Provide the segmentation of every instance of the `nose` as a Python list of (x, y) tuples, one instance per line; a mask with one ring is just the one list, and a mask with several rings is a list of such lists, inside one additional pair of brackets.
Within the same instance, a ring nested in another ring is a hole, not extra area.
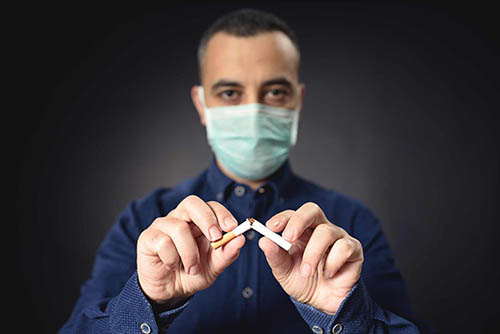
[(240, 102), (240, 104), (247, 104), (258, 103), (260, 102), (258, 89), (256, 88), (250, 87), (245, 90), (245, 91)]

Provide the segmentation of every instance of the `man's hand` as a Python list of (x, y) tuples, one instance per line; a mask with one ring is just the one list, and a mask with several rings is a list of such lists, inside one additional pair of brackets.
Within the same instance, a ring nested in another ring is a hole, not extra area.
[(325, 313), (332, 315), (336, 313), (341, 303), (359, 279), (363, 261), (363, 251), (360, 242), (350, 236), (341, 228), (329, 222), (320, 207), (314, 203), (306, 203), (296, 211), (287, 210), (277, 214), (267, 221), (266, 226), (275, 232), (283, 232), (283, 237), (294, 244), (288, 253), (270, 240), (264, 237), (259, 240), (259, 247), (263, 250), (274, 275), (285, 291), (299, 302), (308, 304)]
[(137, 270), (139, 283), (143, 291), (149, 299), (158, 304), (175, 306), (186, 300), (196, 292), (205, 289), (211, 285), (219, 274), (238, 257), (240, 248), (244, 245), (245, 240), (244, 236), (239, 236), (224, 246), (216, 250), (211, 249), (210, 242), (219, 239), (221, 235), (221, 229), (227, 232), (237, 226), (237, 222), (233, 216), (227, 209), (217, 202), (205, 202), (197, 196), (192, 195), (187, 197), (173, 210), (165, 217), (157, 218), (150, 227), (143, 231), (139, 237), (137, 247)]

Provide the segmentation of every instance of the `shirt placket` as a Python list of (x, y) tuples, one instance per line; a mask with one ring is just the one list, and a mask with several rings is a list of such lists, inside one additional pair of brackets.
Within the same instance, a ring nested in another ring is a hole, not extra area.
[[(257, 311), (256, 296), (256, 292), (258, 272), (257, 273), (258, 262), (255, 246), (251, 240), (255, 235), (249, 234), (250, 231), (245, 233), (246, 240), (245, 245), (240, 251), (239, 259), (236, 262), (237, 268), (233, 268), (238, 271), (238, 291), (240, 302), (238, 307), (242, 316), (241, 325), (252, 326), (252, 319), (254, 319)], [(255, 204), (252, 197), (252, 192), (250, 188), (242, 184), (234, 184), (224, 205), (229, 209), (240, 224), (247, 218), (252, 217), (254, 210)]]
[[(264, 291), (262, 285), (266, 283), (261, 281), (261, 270), (267, 263), (258, 245), (258, 241), (261, 235), (253, 230), (250, 230), (244, 233), (246, 240), (245, 245), (240, 252), (240, 261), (238, 261), (238, 271), (241, 279), (239, 289), (241, 296), (241, 309), (243, 317), (242, 322), (245, 323), (245, 328), (250, 329), (258, 325), (255, 320), (259, 318), (262, 300), (260, 294)], [(262, 187), (253, 192), (248, 186), (241, 184), (234, 184), (225, 204), (240, 224), (247, 218), (252, 217), (264, 224), (273, 215), (276, 208), (273, 188), (268, 186)]]

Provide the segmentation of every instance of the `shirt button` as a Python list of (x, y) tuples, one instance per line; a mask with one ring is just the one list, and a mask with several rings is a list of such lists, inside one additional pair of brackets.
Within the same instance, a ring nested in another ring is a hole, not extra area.
[(321, 327), (314, 325), (316, 326), (312, 326), (312, 328), (311, 328), (313, 332), (319, 334), (323, 334), (324, 331), (323, 330)]
[(145, 334), (147, 334), (151, 333), (151, 329), (149, 325), (146, 323), (142, 323), (140, 326), (141, 332)]
[(252, 240), (254, 239), (256, 234), (255, 231), (251, 230), (252, 231), (247, 232), (246, 236), (248, 240)]
[(334, 334), (338, 334), (342, 332), (343, 328), (343, 325), (339, 323), (337, 323), (332, 329), (332, 333)]
[(247, 299), (251, 298), (253, 294), (253, 290), (249, 287), (245, 287), (247, 288), (244, 288), (242, 292), (242, 296)]
[(245, 192), (245, 188), (242, 186), (236, 186), (234, 190), (235, 195), (239, 197), (240, 197), (244, 196)]
[(259, 188), (258, 191), (259, 194), (263, 194), (265, 191), (265, 189), (263, 188)]

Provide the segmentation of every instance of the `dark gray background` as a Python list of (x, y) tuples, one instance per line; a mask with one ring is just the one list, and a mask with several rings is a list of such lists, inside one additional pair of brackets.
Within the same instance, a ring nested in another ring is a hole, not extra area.
[[(498, 276), (494, 229), (498, 221), (499, 156), (497, 148), (498, 50), (493, 30), (497, 28), (493, 8), (391, 3), (347, 2), (327, 6), (307, 4), (259, 6), (281, 16), (296, 30), (302, 50), (301, 78), (307, 88), (297, 144), (290, 157), (293, 170), (310, 180), (364, 201), (381, 219), (398, 264), (406, 280), (417, 316), (444, 332), (485, 330), (499, 311), (493, 303), (497, 293)], [(150, 10), (134, 7), (77, 7), (76, 5), (30, 8), (29, 14), (21, 14), (11, 30), (20, 36), (16, 41), (23, 91), (28, 92), (18, 100), (23, 110), (12, 116), (18, 129), (14, 138), (16, 198), (18, 292), (16, 313), (26, 319), (22, 332), (32, 331), (53, 333), (66, 321), (79, 294), (79, 286), (88, 278), (96, 249), (125, 204), (160, 186), (173, 186), (188, 177), (196, 176), (208, 165), (211, 154), (188, 93), (191, 86), (197, 83), (196, 46), (203, 30), (219, 15), (244, 5), (189, 5)]]

